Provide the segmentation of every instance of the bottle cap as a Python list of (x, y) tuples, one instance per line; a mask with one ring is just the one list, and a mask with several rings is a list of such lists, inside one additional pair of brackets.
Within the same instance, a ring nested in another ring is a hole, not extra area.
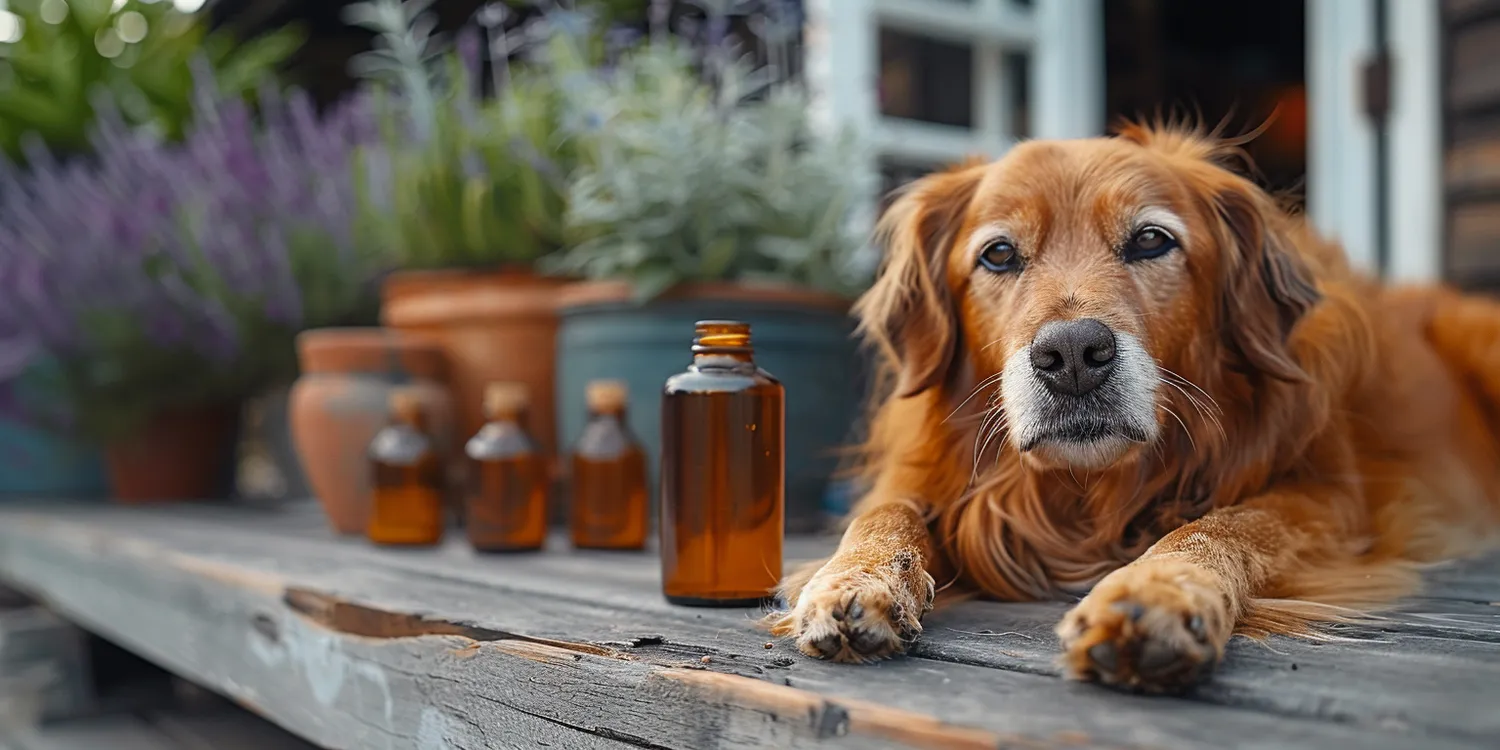
[(491, 419), (501, 415), (516, 415), (529, 405), (529, 393), (525, 384), (516, 382), (491, 382), (486, 387), (484, 394), (484, 411)]
[(628, 386), (621, 380), (594, 380), (587, 384), (585, 393), (587, 408), (591, 411), (613, 411), (622, 409), (626, 406), (628, 398)]
[(751, 325), (745, 322), (728, 320), (702, 320), (695, 323), (695, 337), (693, 349), (696, 353), (714, 350), (737, 351), (748, 351), (750, 347)]
[(414, 423), (420, 419), (423, 409), (419, 395), (414, 389), (406, 388), (398, 388), (391, 391), (388, 401), (390, 413), (395, 419), (407, 423)]

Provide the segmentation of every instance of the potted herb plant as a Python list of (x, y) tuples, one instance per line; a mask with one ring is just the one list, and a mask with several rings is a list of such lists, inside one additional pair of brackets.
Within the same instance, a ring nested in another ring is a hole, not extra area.
[[(102, 103), (132, 127), (147, 128), (169, 139), (179, 139), (191, 114), (193, 64), (210, 71), (219, 89), (237, 95), (248, 94), (302, 42), (301, 32), (288, 26), (250, 40), (236, 39), (228, 28), (209, 32), (204, 14), (179, 12), (172, 3), (153, 3), (136, 0), (68, 3), (57, 0), (12, 0), (2, 11), (8, 21), (0, 72), (0, 151), (13, 162), (24, 163), (23, 142), (40, 140), (53, 155), (73, 155), (87, 152), (89, 132), (96, 126), (95, 108)], [(10, 383), (10, 404), (0, 404), (0, 496), (100, 496), (107, 490), (102, 458), (97, 448), (73, 434), (22, 417), (23, 405), (33, 413), (61, 397), (56, 383), (61, 376), (58, 363), (44, 356), (30, 358), (33, 364)]]
[(66, 409), (30, 416), (63, 420), (73, 429), (105, 446), (113, 495), (124, 502), (225, 495), (232, 473), (234, 431), (240, 400), (270, 383), (289, 381), (295, 372), (294, 334), (307, 327), (338, 324), (370, 307), (377, 263), (355, 242), (356, 218), (351, 155), (374, 135), (367, 106), (355, 101), (320, 118), (307, 96), (264, 93), (257, 104), (258, 121), (243, 100), (218, 98), (205, 86), (195, 118), (180, 145), (128, 127), (119, 117), (105, 117), (93, 141), (95, 157), (61, 162), (39, 147), (28, 152), (29, 172), (7, 171), (0, 194), (0, 388), (14, 393), (30, 363), (44, 359), (56, 363), (58, 400)]
[[(565, 28), (534, 26), (503, 32), (506, 10), (497, 4), (484, 10), (481, 20), (489, 24), (485, 46), (471, 27), (452, 53), (436, 50), (425, 32), (433, 26), (423, 11), (427, 3), (379, 0), (350, 6), (348, 20), (376, 31), (376, 49), (356, 61), (357, 70), (385, 80), (384, 94), (398, 103), (398, 118), (387, 125), (389, 206), (371, 216), (402, 268), (384, 281), (381, 319), (386, 326), (439, 340), (447, 354), (461, 438), (475, 433), (483, 421), (479, 406), (485, 383), (500, 380), (527, 383), (535, 406), (528, 419), (534, 435), (549, 451), (555, 446), (552, 410), (556, 321), (554, 298), (561, 281), (536, 274), (534, 263), (560, 246), (566, 174), (570, 155), (559, 135), (557, 77), (572, 69), (582, 71), (582, 46), (573, 43)], [(481, 45), (493, 50), (493, 96), (481, 96)], [(511, 68), (507, 57), (524, 43), (549, 64)]]
[(593, 378), (621, 378), (630, 384), (632, 411), (643, 416), (632, 424), (655, 460), (659, 446), (658, 404), (661, 384), (688, 361), (694, 320), (722, 318), (751, 322), (756, 360), (787, 385), (787, 524), (796, 531), (818, 526), (823, 494), (856, 415), (857, 370), (847, 306), (866, 278), (853, 260), (862, 241), (848, 219), (861, 190), (848, 175), (853, 143), (815, 135), (807, 119), (808, 102), (800, 85), (779, 82), (775, 69), (753, 68), (725, 48), (695, 49), (662, 34), (656, 40), (630, 53), (589, 88), (575, 91), (571, 105), (592, 113), (576, 138), (581, 157), (568, 194), (567, 227), (581, 240), (547, 262), (549, 270), (591, 279), (565, 287), (560, 300), (558, 408), (564, 441), (575, 440), (583, 426), (585, 384)]

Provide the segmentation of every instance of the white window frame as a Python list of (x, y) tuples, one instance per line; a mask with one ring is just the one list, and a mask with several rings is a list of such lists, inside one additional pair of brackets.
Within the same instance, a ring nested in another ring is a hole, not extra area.
[[(971, 156), (997, 158), (1015, 143), (1003, 62), (1006, 51), (1022, 50), (1030, 54), (1030, 136), (1037, 138), (1061, 138), (1097, 135), (1103, 131), (1104, 85), (1102, 0), (1034, 0), (1030, 8), (1009, 0), (805, 0), (806, 78), (814, 98), (813, 117), (826, 129), (850, 128), (867, 148), (860, 164), (851, 167), (862, 172), (873, 210), (879, 164), (882, 159), (922, 163), (952, 163)], [(878, 36), (881, 28), (965, 43), (973, 48), (974, 127), (964, 128), (881, 116), (877, 96), (879, 55)]]

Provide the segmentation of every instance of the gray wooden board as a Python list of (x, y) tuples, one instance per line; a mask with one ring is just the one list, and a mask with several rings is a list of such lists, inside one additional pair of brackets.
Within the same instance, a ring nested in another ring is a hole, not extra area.
[[(1488, 747), (1500, 731), (1500, 606), (1500, 566), (1492, 560), (1437, 571), (1434, 586), (1383, 621), (1342, 628), (1333, 642), (1237, 641), (1215, 679), (1188, 699), (1132, 697), (1058, 679), (1051, 628), (1067, 604), (967, 603), (933, 615), (915, 656), (868, 668), (809, 661), (755, 629), (753, 611), (676, 609), (661, 600), (654, 554), (549, 553), (478, 557), (456, 541), (436, 551), (388, 551), (330, 537), (316, 513), (189, 506), (161, 509), (54, 506), (45, 510), (0, 510), (0, 575), (43, 597), (62, 613), (189, 678), (215, 688), (318, 745), (349, 748), (532, 747), (543, 741), (566, 747), (918, 746), (1115, 747)], [(831, 548), (827, 540), (790, 542), (789, 557), (814, 557)]]

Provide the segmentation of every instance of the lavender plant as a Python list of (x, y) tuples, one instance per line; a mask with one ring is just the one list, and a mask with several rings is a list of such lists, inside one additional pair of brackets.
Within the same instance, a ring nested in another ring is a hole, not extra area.
[(357, 234), (356, 153), (374, 146), (374, 124), (368, 100), (354, 99), (320, 117), (305, 94), (261, 93), (258, 121), (243, 101), (200, 88), (195, 121), (180, 145), (128, 128), (118, 115), (105, 115), (93, 139), (96, 158), (62, 162), (33, 142), (28, 152), (29, 172), (8, 168), (0, 176), (0, 394), (14, 388), (29, 365), (44, 359), (58, 363), (68, 415), (29, 415), (68, 419), (81, 434), (106, 441), (127, 434), (160, 409), (234, 400), (295, 372), (294, 335), (302, 329), (373, 317), (373, 281), (383, 262), (364, 250)]
[[(545, 264), (552, 272), (631, 281), (640, 300), (649, 299), (679, 282), (716, 280), (786, 282), (841, 293), (857, 292), (868, 279), (853, 259), (864, 238), (850, 219), (857, 199), (866, 194), (846, 167), (858, 155), (852, 139), (818, 135), (807, 118), (810, 105), (805, 88), (785, 75), (796, 18), (782, 4), (749, 20), (764, 47), (754, 55), (768, 62), (758, 64), (725, 33), (746, 4), (717, 0), (703, 3), (704, 17), (685, 38), (654, 29), (649, 43), (627, 53), (613, 69), (566, 90), (570, 122), (582, 125), (572, 136), (582, 156), (567, 193), (566, 227), (578, 241)], [(653, 14), (659, 25), (669, 16), (660, 3)]]

